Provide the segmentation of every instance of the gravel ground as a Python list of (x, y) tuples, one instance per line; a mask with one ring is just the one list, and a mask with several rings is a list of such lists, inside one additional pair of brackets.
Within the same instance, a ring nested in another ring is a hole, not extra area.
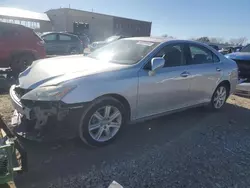
[[(29, 172), (16, 177), (17, 187), (23, 188), (34, 187), (49, 187), (53, 188), (70, 187), (107, 187), (114, 180), (126, 187), (190, 187), (194, 188), (199, 187), (209, 187), (222, 188), (226, 187), (239, 188), (250, 187), (250, 114), (250, 100), (236, 96), (231, 96), (225, 108), (217, 112), (210, 112), (201, 108), (194, 109), (138, 124), (127, 126), (123, 133), (115, 143), (103, 148), (94, 149), (83, 146), (78, 141), (65, 141), (58, 143), (42, 144), (30, 142), (24, 142), (29, 155)], [(12, 110), (9, 103), (8, 96), (2, 95), (0, 98), (0, 111), (4, 116), (6, 120), (9, 119)]]

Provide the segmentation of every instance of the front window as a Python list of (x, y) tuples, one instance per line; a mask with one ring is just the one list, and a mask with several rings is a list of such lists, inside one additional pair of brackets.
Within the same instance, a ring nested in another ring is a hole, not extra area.
[(174, 44), (172, 45), (168, 45), (166, 46), (158, 52), (155, 56), (156, 57), (162, 57), (166, 60), (165, 61), (164, 67), (172, 67), (181, 66), (186, 64), (184, 57), (184, 53), (183, 46), (182, 44)]
[(98, 49), (88, 55), (88, 57), (93, 58), (100, 60), (114, 62), (112, 63), (125, 64), (135, 64), (143, 58), (159, 44), (160, 43), (144, 41), (136, 40), (119, 40)]
[(46, 42), (51, 41), (56, 41), (57, 35), (58, 34), (51, 34), (43, 36), (42, 37)]
[(247, 45), (243, 48), (242, 48), (241, 52), (250, 52), (250, 44), (248, 45)]

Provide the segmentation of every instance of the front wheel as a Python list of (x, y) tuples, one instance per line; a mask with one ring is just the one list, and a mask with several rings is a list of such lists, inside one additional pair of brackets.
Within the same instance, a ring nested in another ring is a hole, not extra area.
[(124, 125), (126, 121), (125, 110), (124, 106), (117, 100), (111, 97), (104, 97), (104, 98), (96, 101), (88, 108), (86, 112), (82, 115), (79, 127), (79, 135), (82, 141), (83, 141), (89, 145), (94, 146), (102, 146), (107, 144), (113, 141), (117, 136), (121, 129)]
[(229, 94), (228, 87), (225, 86), (227, 85), (219, 85), (216, 89), (211, 100), (211, 107), (216, 110), (221, 109), (224, 105), (226, 101)]

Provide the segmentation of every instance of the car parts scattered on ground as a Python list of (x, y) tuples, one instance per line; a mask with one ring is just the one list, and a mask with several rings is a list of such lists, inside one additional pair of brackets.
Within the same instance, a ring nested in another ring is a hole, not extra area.
[(24, 172), (28, 170), (27, 165), (27, 155), (23, 147), (20, 143), (15, 134), (8, 127), (2, 119), (1, 115), (0, 114), (0, 185), (3, 184), (7, 183), (11, 181), (14, 181), (14, 173), (19, 173)]

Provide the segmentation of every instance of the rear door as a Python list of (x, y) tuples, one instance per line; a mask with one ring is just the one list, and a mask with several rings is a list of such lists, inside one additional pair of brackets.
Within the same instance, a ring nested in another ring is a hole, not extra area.
[(49, 33), (51, 34), (44, 35), (41, 37), (45, 42), (45, 46), (47, 56), (48, 55), (60, 55), (60, 46), (58, 42), (58, 34), (56, 33)]
[(223, 74), (222, 63), (221, 63), (219, 58), (211, 51), (207, 48), (203, 46), (196, 44), (189, 44), (189, 46), (187, 54), (187, 62), (189, 66), (189, 71), (192, 76), (191, 80), (190, 91), (191, 96), (190, 94), (192, 104), (194, 105), (210, 101), (213, 93), (217, 85)]

